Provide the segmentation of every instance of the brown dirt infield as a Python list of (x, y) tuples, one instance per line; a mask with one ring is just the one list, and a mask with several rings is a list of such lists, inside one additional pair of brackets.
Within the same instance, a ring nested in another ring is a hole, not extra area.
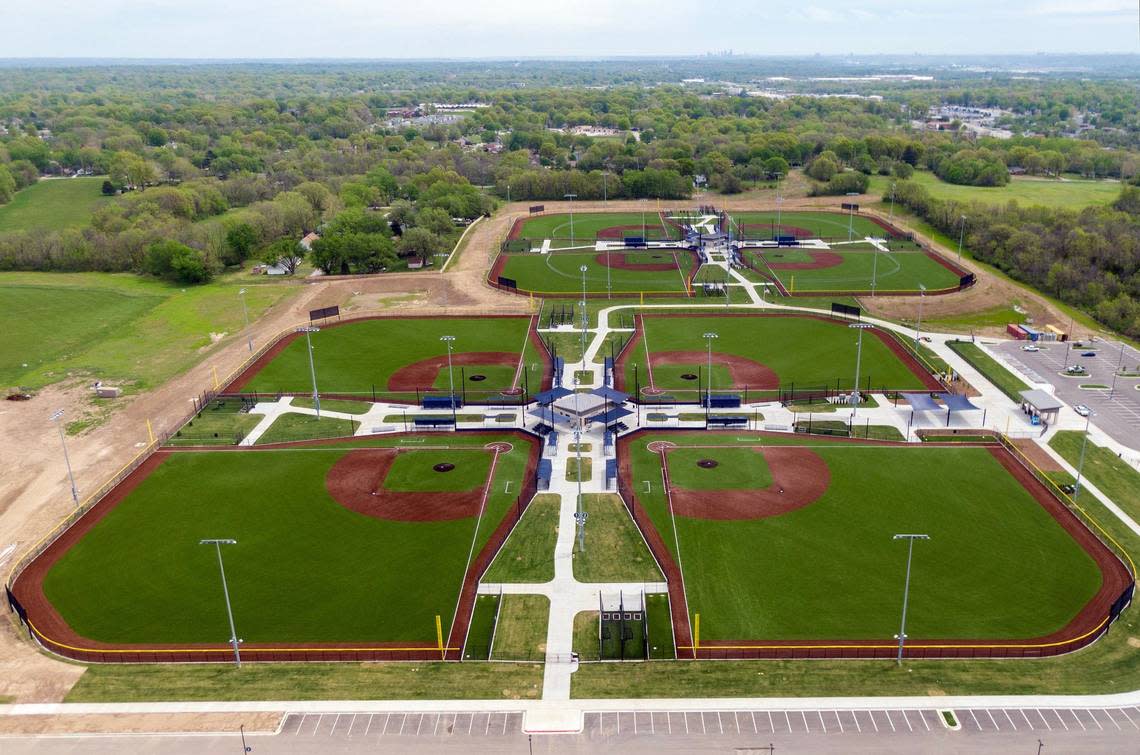
[[(419, 389), (430, 389), (441, 371), (449, 367), (447, 354), (418, 361), (404, 366), (393, 372), (388, 381), (387, 390), (407, 392)], [(472, 366), (494, 366), (517, 367), (521, 355), (508, 352), (459, 352), (451, 354), (451, 363), (454, 368)]]
[[(988, 448), (998, 462), (1016, 479), (1095, 561), (1104, 578), (1100, 590), (1065, 627), (1044, 637), (1002, 640), (957, 639), (953, 640), (908, 640), (906, 655), (911, 658), (1038, 658), (1068, 653), (1092, 644), (1106, 629), (1104, 621), (1110, 606), (1134, 580), (1126, 567), (1092, 531), (1002, 446), (991, 443)], [(747, 640), (702, 641), (699, 648), (694, 650), (686, 595), (680, 567), (638, 498), (635, 485), (623, 485), (620, 492), (668, 582), (673, 629), (679, 658), (728, 659), (852, 658), (893, 658), (897, 649), (893, 640)], [(621, 480), (631, 480), (630, 444), (638, 442), (644, 430), (619, 438), (617, 449)], [(848, 443), (905, 446), (900, 442), (871, 442), (854, 439), (835, 439), (835, 443)], [(668, 442), (655, 441), (650, 450), (660, 452)], [(681, 431), (670, 434), (694, 437), (704, 433)], [(930, 443), (925, 446), (958, 447), (956, 443)], [(770, 433), (754, 432), (760, 439)]]
[[(697, 519), (718, 520), (750, 520), (780, 515), (805, 507), (819, 499), (830, 485), (830, 473), (825, 461), (810, 449), (797, 447), (754, 447), (752, 450), (762, 455), (768, 464), (773, 484), (763, 489), (691, 490), (671, 484), (672, 507), (674, 515)], [(663, 463), (667, 463), (667, 452), (662, 452)]]
[[(777, 389), (779, 385), (779, 378), (771, 368), (747, 358), (713, 351), (713, 362), (728, 369), (734, 385), (760, 389)], [(663, 351), (650, 354), (650, 368), (654, 369), (670, 365), (704, 365), (708, 359), (708, 352), (694, 351)], [(649, 378), (652, 382), (652, 373)]]
[(775, 261), (766, 254), (762, 255), (769, 268), (773, 270), (814, 270), (832, 268), (843, 264), (845, 258), (840, 254), (830, 251), (814, 250), (800, 250), (806, 252), (811, 258), (811, 262), (781, 262)]
[(612, 252), (608, 254), (603, 252), (595, 255), (595, 262), (599, 266), (625, 270), (646, 272), (657, 271), (666, 271), (678, 269), (678, 264), (674, 255), (673, 261), (666, 263), (634, 263), (626, 261), (626, 254), (622, 252)]
[(403, 492), (383, 490), (383, 482), (401, 450), (380, 448), (349, 451), (328, 470), (325, 481), (326, 490), (334, 500), (354, 512), (381, 519), (406, 522), (448, 521), (477, 516), (481, 506), (484, 488), (479, 487), (466, 491), (432, 492)]

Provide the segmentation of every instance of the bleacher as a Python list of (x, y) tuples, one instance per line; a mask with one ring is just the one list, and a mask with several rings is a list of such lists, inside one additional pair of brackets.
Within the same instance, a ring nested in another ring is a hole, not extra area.
[(422, 408), (427, 409), (458, 409), (463, 407), (462, 397), (458, 395), (424, 395), (422, 398)]
[(537, 477), (537, 484), (538, 490), (549, 490), (552, 477), (552, 462), (548, 459), (540, 459), (538, 463), (536, 475)]
[(605, 463), (605, 484), (607, 491), (616, 488), (617, 470), (617, 459), (607, 459)]

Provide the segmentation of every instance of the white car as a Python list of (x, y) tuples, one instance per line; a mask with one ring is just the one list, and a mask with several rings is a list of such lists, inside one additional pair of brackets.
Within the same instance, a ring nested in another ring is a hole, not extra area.
[(1091, 410), (1086, 406), (1082, 404), (1079, 404), (1073, 407), (1075, 412), (1082, 417), (1087, 417), (1091, 415)]
[(1027, 352), (1036, 352), (1040, 351), (1040, 347), (1034, 344), (1022, 345), (1021, 350)]

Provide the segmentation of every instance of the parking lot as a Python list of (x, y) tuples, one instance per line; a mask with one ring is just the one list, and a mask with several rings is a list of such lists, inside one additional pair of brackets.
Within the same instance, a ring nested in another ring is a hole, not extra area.
[[(1140, 351), (1117, 342), (1097, 341), (1086, 347), (1070, 346), (1066, 357), (1066, 344), (1054, 342), (1036, 344), (1041, 350), (1034, 352), (1022, 350), (1027, 342), (1011, 341), (989, 346), (1008, 362), (1033, 381), (1043, 381), (1054, 386), (1056, 396), (1070, 406), (1084, 404), (1094, 411), (1093, 423), (1115, 440), (1140, 451), (1140, 377), (1116, 377), (1115, 390), (1111, 389), (1118, 364), (1134, 375), (1140, 372)], [(1066, 366), (1081, 364), (1088, 373), (1080, 376), (1064, 376)], [(1096, 356), (1084, 356), (1089, 352)]]

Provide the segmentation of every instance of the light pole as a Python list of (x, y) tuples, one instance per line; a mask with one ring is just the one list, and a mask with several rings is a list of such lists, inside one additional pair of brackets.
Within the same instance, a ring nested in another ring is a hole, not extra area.
[(64, 429), (61, 420), (64, 413), (62, 408), (51, 415), (50, 421), (56, 423), (59, 434), (67, 471), (70, 483), (71, 494), (75, 505), (78, 509), (79, 504), (78, 491), (70, 461), (65, 439)]
[(708, 371), (706, 385), (707, 398), (706, 401), (706, 415), (708, 409), (711, 408), (711, 399), (712, 377), (711, 367), (712, 365), (711, 350), (712, 342), (720, 336), (715, 332), (707, 332), (702, 335), (707, 340), (708, 364)]
[(246, 292), (246, 288), (241, 288), (238, 293), (242, 303), (245, 328), (247, 333), (247, 344), (249, 352), (252, 353), (252, 336), (249, 330), (249, 325), (248, 310), (245, 297)]
[(958, 261), (961, 262), (962, 253), (962, 249), (964, 237), (964, 230), (967, 218), (968, 217), (962, 214), (960, 221), (960, 236), (958, 246)]
[[(857, 205), (854, 203), (848, 202), (849, 220), (849, 236), (848, 240), (849, 242), (853, 240), (853, 214)], [(851, 197), (860, 195), (857, 192), (847, 192), (845, 196)]]
[(1093, 415), (1091, 409), (1086, 417), (1086, 423), (1080, 456), (1077, 471), (1076, 480), (1074, 486), (1074, 497), (1079, 496), (1083, 470), (1083, 466), (1088, 439), (1090, 422)]
[[(445, 309), (448, 305), (448, 289), (446, 281), (443, 278), (443, 265), (439, 265), (438, 270), (441, 277), (441, 281), (443, 293), (443, 305)], [(449, 254), (445, 252), (436, 253), (435, 257), (438, 263), (441, 257), (445, 262)]]
[(319, 328), (311, 326), (298, 328), (298, 332), (305, 332), (308, 350), (308, 354), (312, 383), (313, 391), (312, 395), (316, 412), (316, 416), (319, 421), (320, 417), (320, 402), (311, 341), (311, 333), (320, 332)]
[(895, 191), (896, 185), (893, 181), (891, 184), (890, 199), (890, 204), (889, 221), (893, 221), (893, 213), (895, 198)]
[(899, 641), (898, 647), (897, 664), (901, 666), (904, 652), (906, 616), (908, 600), (914, 540), (930, 540), (929, 534), (895, 534), (893, 540), (908, 540), (908, 550), (906, 574), (900, 631), (897, 637)]
[(230, 630), (230, 641), (233, 648), (236, 666), (240, 669), (241, 665), (239, 642), (236, 632), (225, 572), (221, 548), (221, 544), (232, 545), (238, 542), (234, 539), (201, 539), (199, 545), (214, 545), (217, 551), (218, 561)]
[(919, 347), (919, 343), (921, 336), (922, 314), (923, 310), (923, 305), (926, 289), (924, 285), (920, 283), (919, 285), (920, 293), (920, 300), (917, 327), (914, 341), (915, 351), (917, 352)]
[(1110, 389), (1109, 399), (1112, 399), (1114, 394), (1116, 381), (1118, 376), (1121, 371), (1124, 353), (1126, 344), (1122, 340), (1120, 354), (1118, 360), (1118, 364), (1114, 372), (1112, 383)]
[(1068, 333), (1068, 337), (1066, 341), (1065, 362), (1064, 364), (1066, 371), (1069, 366), (1069, 358), (1072, 340), (1074, 336), (1074, 328), (1075, 318), (1071, 318)]
[[(586, 514), (583, 509), (582, 478), (582, 458), (581, 451), (582, 445), (580, 428), (575, 430), (574, 437), (576, 446), (577, 462), (577, 497), (575, 518), (578, 525), (578, 529), (579, 549), (581, 553), (585, 551), (585, 544), (584, 531), (586, 519)], [(581, 423), (581, 416), (577, 419)]]
[(456, 339), (455, 336), (447, 335), (442, 335), (439, 340), (445, 343), (447, 351), (449, 382), (449, 402), (453, 410), (453, 415), (455, 410), (455, 394), (453, 374), (452, 356), (453, 344)]
[(861, 350), (863, 334), (864, 330), (872, 328), (873, 325), (866, 323), (853, 323), (848, 325), (849, 328), (858, 330), (857, 355), (855, 374), (855, 382), (850, 401), (852, 406), (852, 418), (856, 413), (859, 400), (859, 389), (861, 362)]
[(573, 209), (573, 200), (578, 196), (573, 193), (568, 193), (564, 194), (564, 198), (569, 200), (570, 204), (569, 210), (570, 220), (571, 247), (575, 246), (574, 226)]
[(581, 316), (581, 326), (582, 369), (586, 370), (586, 335), (588, 324), (588, 316), (586, 308), (586, 275), (588, 268), (585, 264), (580, 267), (580, 272), (582, 276), (582, 298), (580, 302)]
[(871, 287), (871, 297), (875, 296), (877, 281), (877, 259), (879, 250), (877, 245), (873, 244), (872, 243), (873, 265)]

